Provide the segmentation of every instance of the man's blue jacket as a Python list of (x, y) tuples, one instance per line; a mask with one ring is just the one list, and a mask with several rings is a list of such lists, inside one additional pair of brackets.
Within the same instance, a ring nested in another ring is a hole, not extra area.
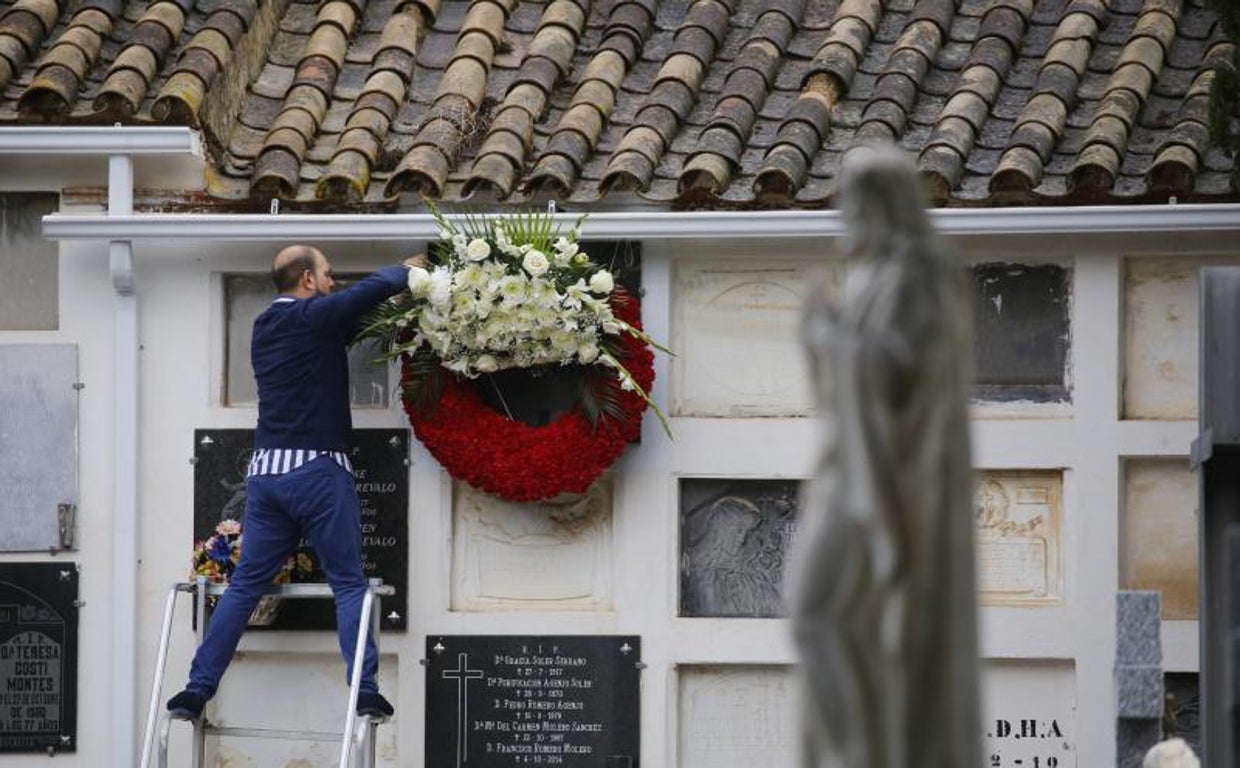
[(376, 271), (349, 288), (333, 294), (301, 299), (282, 295), (256, 319), (253, 330), (251, 358), (258, 389), (259, 413), (255, 449), (283, 448), (328, 451), (348, 450), (351, 424), (347, 346), (357, 332), (361, 318), (383, 300), (399, 292), (406, 286), (407, 270), (402, 266), (391, 266)]

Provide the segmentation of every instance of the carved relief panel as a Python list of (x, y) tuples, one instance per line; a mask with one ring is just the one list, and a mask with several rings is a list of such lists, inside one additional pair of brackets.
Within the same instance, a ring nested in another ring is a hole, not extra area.
[(979, 597), (982, 605), (1021, 606), (1059, 604), (1064, 594), (1061, 557), (1062, 473), (1058, 471), (1003, 471), (989, 470), (978, 473), (974, 499)]
[(612, 601), (612, 482), (607, 477), (595, 484), (585, 495), (562, 502), (519, 504), (498, 499), (459, 482), (454, 483), (451, 606), (453, 610), (610, 610)]
[(795, 531), (800, 481), (794, 480), (746, 480), (703, 478), (687, 478), (680, 481), (681, 538), (680, 545), (680, 615), (687, 617), (720, 617), (765, 618), (781, 616), (785, 613), (781, 595), (785, 556)]
[(718, 260), (708, 261), (690, 260), (678, 263), (674, 279), (673, 324), (672, 395), (671, 411), (674, 415), (715, 417), (802, 416), (812, 413), (814, 403), (805, 358), (798, 336), (802, 305), (809, 291), (826, 279), (830, 290), (837, 290), (844, 268), (832, 264), (829, 274), (800, 262)]

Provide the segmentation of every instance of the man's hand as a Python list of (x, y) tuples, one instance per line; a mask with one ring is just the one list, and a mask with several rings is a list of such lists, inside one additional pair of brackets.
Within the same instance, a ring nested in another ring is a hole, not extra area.
[(423, 269), (427, 269), (429, 265), (429, 261), (424, 253), (420, 253), (407, 258), (403, 261), (403, 265), (410, 267), (418, 267)]

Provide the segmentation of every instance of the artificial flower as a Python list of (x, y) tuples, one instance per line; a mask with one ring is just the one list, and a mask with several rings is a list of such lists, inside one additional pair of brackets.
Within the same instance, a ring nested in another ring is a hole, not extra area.
[(591, 276), (589, 283), (590, 290), (595, 293), (600, 294), (609, 294), (614, 288), (614, 280), (612, 275), (606, 270), (600, 270)]
[(408, 288), (413, 298), (418, 299), (425, 297), (431, 283), (431, 278), (430, 274), (426, 269), (416, 266), (411, 266), (408, 271), (407, 280)]
[(491, 248), (486, 240), (479, 238), (471, 239), (466, 247), (465, 254), (470, 261), (476, 262), (481, 261), (489, 257), (491, 253)]
[(522, 265), (526, 272), (535, 277), (546, 273), (550, 267), (550, 263), (545, 254), (537, 250), (531, 249), (525, 255), (522, 261)]

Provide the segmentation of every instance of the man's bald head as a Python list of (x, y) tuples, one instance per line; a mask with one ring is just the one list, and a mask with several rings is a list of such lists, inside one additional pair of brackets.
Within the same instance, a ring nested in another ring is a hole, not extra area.
[(276, 290), (281, 293), (287, 293), (296, 290), (303, 275), (308, 271), (314, 276), (319, 266), (318, 261), (325, 258), (317, 248), (299, 244), (286, 247), (277, 253), (273, 261), (271, 275)]

